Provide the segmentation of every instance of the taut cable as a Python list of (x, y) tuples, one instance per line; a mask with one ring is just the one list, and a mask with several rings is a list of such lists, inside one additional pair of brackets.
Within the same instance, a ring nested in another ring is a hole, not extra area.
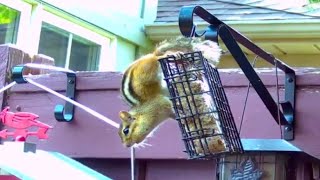
[(116, 128), (119, 128), (119, 124), (113, 121), (99, 113), (71, 99), (61, 94), (54, 91), (53, 90), (38, 83), (29, 78), (26, 78), (26, 79), (29, 83), (34, 85), (56, 96), (66, 101), (71, 103), (80, 108), (86, 111), (92, 115), (107, 123)]

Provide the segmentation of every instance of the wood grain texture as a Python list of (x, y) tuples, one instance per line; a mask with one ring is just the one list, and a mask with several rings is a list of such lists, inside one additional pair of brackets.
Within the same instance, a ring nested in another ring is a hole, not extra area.
[[(0, 83), (1, 87), (4, 87), (6, 84), (7, 66), (9, 50), (9, 47), (5, 46), (0, 46)], [(1, 108), (5, 105), (6, 105), (4, 100), (4, 96), (5, 92), (4, 92), (0, 94), (0, 98)], [(0, 125), (0, 129), (2, 129), (3, 125), (1, 123)], [(0, 138), (0, 142), (2, 141)]]
[[(120, 87), (121, 82), (120, 82), (122, 75), (118, 72), (76, 72), (76, 90), (82, 91), (83, 90), (107, 90), (105, 89), (114, 90), (118, 90)], [(31, 78), (37, 82), (50, 88), (56, 91), (65, 91), (67, 83), (67, 77), (64, 73), (56, 72), (51, 72), (53, 73), (43, 75), (29, 76), (24, 77)], [(14, 86), (11, 90), (11, 92), (45, 92), (32, 84), (26, 84), (22, 84), (18, 86)]]
[[(118, 90), (120, 89), (122, 74), (119, 72), (76, 72), (77, 80), (76, 90), (98, 90), (111, 89)], [(24, 76), (33, 79), (41, 84), (47, 86), (56, 91), (64, 91), (66, 88), (66, 76), (64, 73), (56, 72), (52, 72), (49, 74), (40, 75)], [(220, 76), (224, 87), (234, 88), (243, 87), (247, 87), (249, 82), (241, 70), (230, 69), (232, 70), (220, 70)], [(300, 68), (296, 69), (297, 77), (297, 87), (314, 86), (320, 86), (320, 82), (317, 78), (320, 73), (320, 69), (314, 69), (312, 68), (308, 69)], [(264, 84), (268, 87), (274, 87), (276, 82), (276, 78), (273, 69), (261, 70), (259, 75)], [(18, 86), (14, 86), (11, 90), (13, 92), (39, 92), (44, 91), (36, 87), (31, 84), (22, 84)], [(278, 77), (280, 86), (283, 86), (284, 82), (284, 75), (279, 70), (279, 75)]]
[[(216, 180), (216, 166), (214, 161), (208, 161), (186, 160), (179, 160), (174, 159), (170, 160), (137, 160), (136, 163), (136, 180), (161, 180), (165, 179), (168, 180), (193, 180), (197, 179), (206, 180)], [(115, 180), (126, 180), (130, 179), (130, 159), (89, 159), (91, 158), (79, 159), (77, 157), (76, 161), (77, 160), (86, 165)], [(141, 176), (141, 165), (145, 168), (145, 172)]]
[(194, 161), (178, 160), (174, 161), (173, 160), (169, 161), (150, 161), (148, 164), (148, 170), (146, 175), (146, 179), (149, 180), (158, 180), (162, 179), (173, 180), (193, 180), (197, 179), (206, 180), (211, 180), (216, 179), (216, 166), (214, 161)]
[[(51, 58), (48, 57), (43, 55), (36, 55), (32, 57), (28, 54), (16, 47), (12, 44), (4, 44), (0, 45), (0, 82), (1, 88), (12, 81), (10, 80), (11, 76), (11, 71), (14, 66), (27, 63), (33, 62), (43, 64), (53, 65), (54, 63)], [(0, 93), (0, 97), (1, 107), (7, 106), (8, 101), (4, 98), (10, 97), (9, 96), (7, 91)], [(47, 73), (47, 71), (26, 69), (23, 73), (28, 74), (30, 73), (35, 75), (38, 74)], [(0, 124), (0, 129), (2, 129), (2, 124)]]
[[(41, 91), (29, 84), (18, 85), (11, 89), (11, 94), (8, 100), (8, 104), (12, 107), (20, 106), (23, 111), (29, 111), (40, 115), (40, 120), (55, 127), (49, 133), (49, 141), (39, 141), (39, 148), (60, 152), (73, 157), (110, 158), (129, 158), (130, 150), (123, 147), (118, 136), (116, 129), (79, 108), (75, 108), (75, 118), (73, 122), (69, 123), (59, 123), (54, 119), (53, 112), (55, 105), (64, 102), (56, 97), (45, 92)], [(318, 76), (318, 70), (306, 71), (302, 69), (297, 71), (298, 77), (297, 81), (296, 120), (296, 131), (295, 140), (289, 142), (312, 156), (320, 158), (320, 143), (313, 138), (320, 137), (319, 124), (319, 109), (316, 103), (320, 102), (320, 84)], [(76, 100), (81, 103), (119, 123), (118, 112), (128, 108), (121, 99), (119, 90), (121, 74), (113, 72), (87, 72), (83, 73), (77, 73), (77, 85)], [(152, 138), (147, 141), (153, 146), (144, 148), (137, 149), (136, 154), (137, 158), (146, 159), (183, 159), (187, 158), (184, 152), (184, 148), (177, 122), (170, 120), (161, 125)], [(280, 129), (267, 110), (255, 91), (251, 88), (241, 133), (242, 138), (254, 138), (276, 139), (280, 138)], [(233, 115), (237, 125), (239, 127), (247, 89), (248, 82), (242, 73), (233, 71), (231, 72), (221, 72), (221, 76)], [(57, 74), (44, 75), (36, 77), (36, 81), (48, 86), (63, 93), (65, 86), (65, 75), (56, 73)], [(276, 98), (275, 79), (274, 72), (260, 72), (259, 74), (267, 85), (268, 89), (275, 100)], [(281, 100), (283, 100), (283, 89), (279, 89)], [(37, 140), (31, 138), (30, 141), (37, 142)]]

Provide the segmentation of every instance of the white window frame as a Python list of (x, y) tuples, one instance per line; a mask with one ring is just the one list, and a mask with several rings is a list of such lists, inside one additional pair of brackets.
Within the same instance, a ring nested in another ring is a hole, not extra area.
[[(88, 40), (101, 46), (99, 60), (99, 66), (98, 70), (101, 71), (110, 71), (115, 69), (116, 65), (116, 58), (114, 57), (114, 53), (112, 52), (111, 39), (89, 30), (85, 28), (74, 23), (64, 19), (44, 10), (38, 15), (42, 14), (41, 15), (40, 17), (42, 21), (52, 25), (76, 35)], [(69, 64), (68, 60), (69, 58), (67, 56), (66, 62), (66, 66), (70, 65)], [(70, 53), (71, 49), (69, 49), (66, 51)], [(41, 29), (41, 23), (39, 28)], [(68, 47), (71, 48), (70, 46)]]
[[(115, 71), (116, 67), (116, 39), (113, 37), (108, 37), (92, 31), (73, 22), (69, 21), (50, 12), (45, 10), (41, 4), (32, 4), (25, 2), (21, 0), (0, 0), (0, 3), (5, 5), (20, 12), (20, 17), (17, 38), (16, 46), (21, 49), (32, 55), (38, 53), (42, 23), (45, 22), (52, 25), (76, 35), (88, 40), (101, 46), (98, 62), (99, 66), (97, 71)], [(65, 63), (68, 65), (68, 62)]]
[(29, 37), (30, 33), (30, 20), (32, 8), (32, 5), (24, 2), (20, 0), (0, 0), (0, 4), (2, 4), (16, 10), (20, 12), (20, 17), (18, 27), (17, 39), (16, 44), (17, 47), (28, 52), (29, 52), (28, 46), (29, 48), (30, 46), (30, 41), (31, 37)]

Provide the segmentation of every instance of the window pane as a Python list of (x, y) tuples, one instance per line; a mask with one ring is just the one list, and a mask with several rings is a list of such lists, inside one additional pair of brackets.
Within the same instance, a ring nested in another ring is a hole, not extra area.
[(73, 36), (71, 52), (69, 68), (73, 70), (80, 71), (94, 71), (98, 70), (98, 63), (100, 51), (100, 46), (94, 43), (84, 39), (78, 36)]
[(65, 67), (66, 56), (67, 54), (68, 41), (69, 33), (49, 24), (45, 23), (42, 24), (39, 46), (39, 51), (38, 53), (47, 55), (48, 56), (52, 57), (55, 61), (55, 65), (61, 67)]
[(18, 30), (18, 26), (20, 17), (20, 12), (6, 6), (2, 4), (0, 4), (0, 44), (9, 43), (16, 43), (17, 34)]
[[(72, 34), (66, 31), (54, 26), (47, 23), (43, 23), (41, 31), (39, 47), (39, 53), (47, 55), (55, 59), (55, 65), (61, 67), (66, 67), (66, 60), (69, 58), (69, 69), (76, 71), (91, 71), (98, 70), (98, 66), (100, 50), (100, 46), (79, 36)], [(71, 47), (70, 56), (71, 57), (67, 57), (68, 53), (68, 47), (69, 37), (71, 41)]]

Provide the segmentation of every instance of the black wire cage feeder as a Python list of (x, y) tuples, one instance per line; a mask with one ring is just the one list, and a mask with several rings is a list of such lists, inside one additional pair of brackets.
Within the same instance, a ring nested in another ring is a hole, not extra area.
[[(201, 52), (193, 52), (180, 55), (181, 57), (170, 56), (159, 60), (170, 95), (182, 136), (189, 159), (208, 159), (217, 158), (227, 154), (242, 154), (244, 151), (238, 131), (217, 68), (213, 66), (202, 56)], [(202, 36), (206, 39), (214, 41), (218, 43), (218, 35), (220, 37), (258, 94), (277, 123), (285, 126), (284, 140), (293, 140), (293, 132), (295, 80), (295, 72), (286, 65), (258, 47), (245, 37), (225, 24), (200, 6), (185, 6), (180, 10), (179, 19), (179, 27), (182, 34), (187, 37), (198, 37)], [(285, 102), (281, 103), (283, 111), (277, 114), (277, 105), (237, 43), (237, 41), (249, 49), (268, 62), (278, 67), (286, 73), (286, 77), (291, 79), (285, 85)], [(210, 24), (205, 31), (199, 35), (196, 31), (196, 27), (193, 22), (194, 13)]]
[[(229, 105), (228, 101), (221, 82), (219, 74), (216, 68), (209, 64), (208, 60), (204, 58), (200, 52), (185, 53), (181, 58), (170, 57), (161, 59), (160, 62), (169, 91), (175, 112), (186, 148), (186, 151), (191, 159), (207, 158), (225, 153), (241, 153), (243, 150), (239, 135)], [(183, 61), (185, 63), (178, 63)]]

